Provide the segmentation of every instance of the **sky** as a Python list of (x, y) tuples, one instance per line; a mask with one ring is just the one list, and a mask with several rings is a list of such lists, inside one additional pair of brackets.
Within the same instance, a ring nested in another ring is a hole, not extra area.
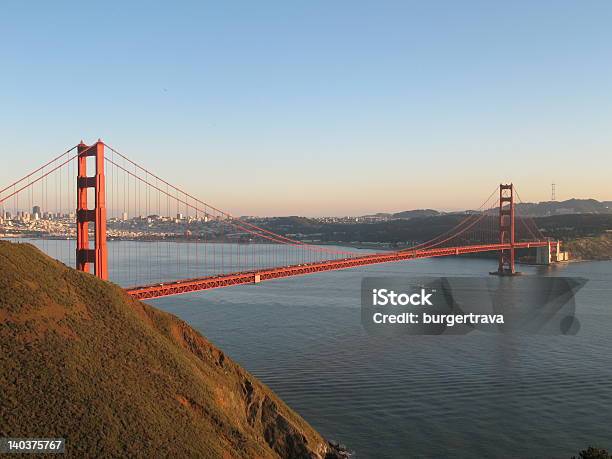
[(421, 208), (448, 210), (478, 207), (500, 182), (514, 182), (524, 201), (549, 201), (554, 181), (558, 200), (573, 198), (612, 199), (612, 1), (531, 1), (334, 1), (114, 2), (25, 2), (8, 0), (0, 5), (0, 185), (8, 184), (83, 139), (87, 144), (100, 139), (205, 201), (237, 215), (356, 215)]

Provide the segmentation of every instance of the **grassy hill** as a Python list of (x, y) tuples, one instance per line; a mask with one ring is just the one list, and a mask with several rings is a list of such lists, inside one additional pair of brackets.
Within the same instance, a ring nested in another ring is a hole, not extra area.
[(73, 457), (246, 457), (340, 457), (338, 453), (311, 427), (287, 406), (270, 390), (180, 319), (128, 297), (120, 288), (69, 268), (45, 255), (32, 246), (0, 241), (0, 411), (0, 437), (66, 437), (66, 452)]

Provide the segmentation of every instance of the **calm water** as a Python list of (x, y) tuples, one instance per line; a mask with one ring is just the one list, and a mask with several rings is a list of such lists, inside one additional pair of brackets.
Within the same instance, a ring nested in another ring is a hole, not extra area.
[(366, 335), (360, 323), (360, 280), (367, 275), (411, 276), (484, 275), (495, 268), (495, 261), (447, 258), (415, 261), (327, 273), (156, 300), (150, 303), (183, 318), (274, 390), (323, 435), (346, 444), (359, 458), (442, 457), (568, 457), (591, 444), (612, 449), (612, 262), (575, 263), (549, 269), (521, 267), (523, 272), (557, 276), (581, 276), (590, 280), (577, 296), (577, 314), (582, 326), (577, 336), (510, 336), (472, 333), (464, 336), (407, 336), (390, 339)]

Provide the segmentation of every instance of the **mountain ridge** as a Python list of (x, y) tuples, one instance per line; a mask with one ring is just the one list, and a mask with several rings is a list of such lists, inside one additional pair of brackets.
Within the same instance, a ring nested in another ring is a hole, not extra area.
[[(612, 213), (612, 201), (600, 201), (593, 199), (587, 199), (572, 198), (562, 201), (544, 201), (532, 203), (516, 203), (516, 211), (518, 215), (534, 217), (544, 217), (557, 215), (578, 214), (608, 214)], [(468, 209), (461, 211), (440, 211), (433, 209), (415, 209), (392, 213), (381, 212), (372, 214), (364, 215), (363, 218), (372, 217), (383, 217), (397, 219), (405, 219), (454, 214), (468, 213), (474, 211)]]

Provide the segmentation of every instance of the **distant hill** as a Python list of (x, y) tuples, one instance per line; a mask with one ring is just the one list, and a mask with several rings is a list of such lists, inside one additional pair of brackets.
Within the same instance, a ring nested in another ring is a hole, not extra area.
[(406, 219), (435, 216), (442, 215), (442, 213), (438, 211), (431, 209), (418, 209), (416, 210), (410, 210), (396, 213), (392, 214), (392, 218)]
[(381, 212), (373, 214), (368, 215), (364, 215), (363, 218), (371, 218), (373, 217), (389, 219), (407, 219), (434, 216), (441, 215), (444, 213), (431, 209), (416, 209), (414, 210), (410, 210), (394, 213), (385, 213)]
[[(544, 217), (557, 215), (580, 214), (612, 214), (612, 201), (599, 201), (592, 199), (570, 199), (563, 201), (547, 201), (536, 203), (517, 203), (516, 208), (517, 214), (525, 216), (538, 217)], [(463, 214), (474, 211), (469, 210), (457, 212), (442, 212), (432, 209), (417, 209), (415, 210), (408, 210), (396, 213), (378, 213), (364, 216), (367, 217), (384, 217), (394, 219), (406, 219), (438, 216), (452, 214)]]
[(173, 316), (130, 298), (118, 287), (69, 268), (45, 255), (29, 244), (16, 244), (0, 241), (0, 407), (0, 437), (66, 437), (66, 452), (72, 457), (216, 457), (231, 458), (258, 457), (263, 458), (286, 457), (309, 458), (339, 457), (329, 444), (270, 390), (184, 322)]
[(548, 201), (536, 203), (517, 203), (516, 208), (517, 214), (526, 216), (539, 217), (573, 214), (612, 214), (612, 204), (610, 201), (602, 202), (592, 199), (571, 199), (564, 201)]

